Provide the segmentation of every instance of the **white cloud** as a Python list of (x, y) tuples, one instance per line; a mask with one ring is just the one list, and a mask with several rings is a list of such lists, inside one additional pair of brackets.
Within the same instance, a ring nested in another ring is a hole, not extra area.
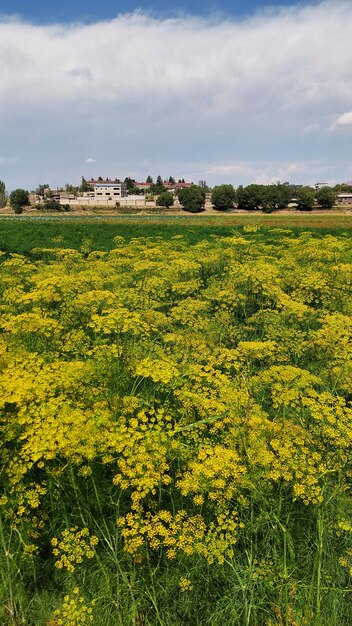
[[(241, 169), (216, 170), (216, 163), (234, 163), (234, 155), (243, 163), (271, 163), (273, 171), (256, 172), (259, 177), (277, 177), (277, 162), (315, 163), (324, 148), (321, 130), (328, 128), (335, 118), (334, 129), (352, 123), (352, 112), (338, 116), (339, 111), (349, 111), (352, 100), (350, 25), (352, 21), (352, 2), (327, 0), (321, 3), (261, 14), (242, 22), (184, 17), (160, 20), (138, 13), (119, 16), (113, 20), (87, 25), (36, 26), (14, 19), (0, 22), (0, 141), (8, 153), (20, 151), (20, 159), (30, 179), (37, 175), (54, 178), (57, 185), (81, 174), (81, 155), (94, 150), (101, 167), (101, 175), (121, 177), (139, 171), (144, 175), (162, 167), (170, 172), (172, 163), (182, 176), (185, 161), (204, 164), (189, 168), (203, 179), (211, 154), (211, 182), (219, 182), (224, 174), (238, 179), (247, 172)], [(344, 141), (340, 133), (330, 134), (329, 154), (347, 155), (347, 147), (333, 142)], [(286, 173), (309, 177), (315, 172), (303, 169)], [(29, 161), (33, 172), (28, 174)]]
[(85, 162), (88, 163), (96, 163), (96, 159), (92, 158), (91, 159), (90, 157), (86, 159)]
[(352, 125), (352, 111), (343, 114), (338, 117), (334, 123), (332, 127), (334, 129), (341, 127), (350, 126)]
[[(266, 184), (289, 181), (293, 183), (298, 183), (302, 181), (313, 184), (324, 175), (326, 178), (326, 173), (332, 166), (320, 160), (303, 161), (297, 162), (273, 161), (269, 159), (261, 161), (238, 161), (227, 163), (213, 165), (209, 164), (203, 169), (205, 175), (211, 179), (218, 178), (225, 182), (232, 182), (233, 180), (247, 184), (251, 183)], [(200, 178), (201, 166), (198, 172), (192, 177), (196, 180)]]
[(321, 124), (317, 122), (313, 122), (315, 123), (308, 124), (304, 129), (304, 132), (309, 133), (317, 131), (320, 129), (321, 129)]

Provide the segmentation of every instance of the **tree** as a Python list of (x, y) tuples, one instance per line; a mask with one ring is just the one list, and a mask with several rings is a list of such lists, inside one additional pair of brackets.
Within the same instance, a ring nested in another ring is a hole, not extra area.
[(333, 188), (334, 191), (338, 193), (352, 193), (352, 185), (351, 185), (347, 183), (338, 183), (340, 184), (336, 184)]
[(45, 184), (40, 184), (36, 189), (36, 194), (42, 197), (44, 197), (46, 188), (47, 189), (51, 189), (50, 188), (49, 184)]
[(146, 181), (146, 183), (151, 184), (153, 184), (153, 178), (149, 175), (148, 174)]
[(135, 181), (135, 180), (130, 177), (125, 177), (124, 182), (125, 182), (127, 191), (131, 191), (129, 190), (134, 189)]
[(183, 189), (178, 192), (179, 200), (185, 211), (188, 211), (194, 213), (200, 212), (204, 209), (205, 195), (204, 190), (195, 185), (191, 185), (193, 186)]
[(211, 197), (211, 201), (214, 209), (219, 210), (226, 210), (233, 207), (234, 202), (236, 199), (236, 192), (234, 188), (231, 184), (224, 184), (215, 187), (212, 193)]
[(279, 196), (277, 206), (278, 209), (283, 209), (287, 208), (291, 200), (292, 196), (290, 185), (288, 182), (282, 183), (278, 182), (275, 187), (276, 187), (279, 192)]
[(287, 185), (278, 183), (276, 184), (262, 186), (261, 195), (262, 196), (261, 205), (262, 211), (270, 213), (276, 210), (288, 208), (287, 207), (291, 198), (291, 194), (290, 189)]
[(263, 190), (264, 186), (256, 184), (251, 184), (246, 187), (240, 186), (237, 190), (237, 204), (239, 209), (250, 210), (258, 210), (262, 207), (263, 195)]
[(82, 193), (91, 191), (93, 188), (92, 184), (90, 183), (82, 176), (80, 188), (79, 186), (78, 191)]
[(163, 186), (163, 180), (161, 176), (159, 175), (158, 175), (156, 183), (159, 186)]
[(9, 200), (10, 200), (10, 204), (14, 210), (17, 215), (23, 212), (23, 207), (30, 204), (28, 191), (21, 189), (16, 189), (10, 193)]
[(77, 196), (79, 191), (79, 187), (75, 186), (74, 186), (71, 184), (66, 184), (65, 187), (65, 191), (70, 194)]
[(159, 195), (165, 191), (165, 188), (162, 180), (161, 177), (158, 177), (158, 179), (156, 183), (155, 184), (151, 184), (149, 190), (151, 194), (155, 195)]
[(297, 209), (304, 211), (310, 211), (313, 209), (315, 197), (315, 193), (312, 188), (308, 186), (304, 186), (299, 189), (297, 193)]
[(336, 199), (334, 190), (331, 188), (326, 186), (318, 190), (315, 195), (317, 201), (320, 206), (327, 209), (331, 208), (334, 206)]
[(174, 205), (174, 199), (173, 194), (170, 193), (166, 191), (160, 194), (157, 200), (158, 207), (159, 206), (165, 207), (167, 208)]
[(0, 180), (0, 208), (6, 206), (7, 202), (7, 198), (6, 187), (4, 182)]
[(175, 178), (171, 176), (170, 176), (168, 180), (169, 184), (175, 184)]

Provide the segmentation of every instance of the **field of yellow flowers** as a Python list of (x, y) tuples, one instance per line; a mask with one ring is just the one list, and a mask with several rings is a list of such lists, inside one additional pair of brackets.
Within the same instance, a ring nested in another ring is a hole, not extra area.
[(345, 233), (332, 235), (248, 226), (224, 236), (215, 235), (189, 243), (182, 235), (126, 238), (116, 235), (111, 250), (97, 250), (87, 241), (77, 250), (60, 246), (60, 239), (30, 254), (0, 253), (1, 314), (0, 319), (0, 425), (1, 431), (0, 624), (15, 626), (220, 626), (349, 626), (352, 622), (352, 466), (352, 341), (352, 239)]

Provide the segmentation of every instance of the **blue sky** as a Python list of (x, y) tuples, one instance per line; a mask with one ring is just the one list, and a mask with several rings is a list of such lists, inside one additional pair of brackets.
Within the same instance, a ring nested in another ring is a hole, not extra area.
[(128, 2), (74, 2), (0, 1), (0, 177), (10, 189), (21, 187), (31, 189), (44, 182), (54, 186), (80, 182), (81, 177), (132, 177), (144, 181), (147, 175), (203, 180), (212, 185), (224, 182), (238, 185), (253, 182), (269, 183), (278, 180), (309, 184), (352, 180), (350, 150), (352, 135), (352, 42), (350, 34), (352, 19), (352, 2), (348, 0), (322, 0), (318, 2), (272, 2), (270, 7), (259, 0), (177, 4), (177, 12), (169, 12), (170, 4), (157, 0), (139, 6)]
[(7, 14), (12, 14), (16, 13), (27, 20), (42, 23), (82, 21), (89, 22), (114, 18), (118, 14), (140, 10), (151, 13), (155, 16), (165, 17), (182, 12), (198, 15), (221, 14), (219, 15), (241, 17), (250, 15), (254, 12), (268, 7), (291, 6), (304, 3), (294, 0), (272, 0), (268, 3), (264, 0), (178, 0), (176, 5), (166, 0), (152, 0), (148, 2), (135, 0), (122, 0), (118, 1), (110, 0), (63, 0), (52, 2), (45, 0), (1, 0), (0, 5), (0, 13)]

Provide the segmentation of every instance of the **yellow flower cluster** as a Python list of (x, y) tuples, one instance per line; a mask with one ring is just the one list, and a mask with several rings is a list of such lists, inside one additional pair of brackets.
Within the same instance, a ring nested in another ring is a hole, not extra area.
[(55, 566), (59, 569), (66, 569), (71, 573), (75, 571), (75, 565), (82, 563), (85, 558), (92, 559), (95, 554), (95, 547), (98, 543), (98, 538), (94, 535), (90, 535), (87, 527), (80, 530), (74, 527), (62, 531), (60, 540), (54, 536), (51, 541), (54, 556), (59, 557), (55, 562)]
[[(110, 511), (123, 539), (126, 552), (136, 560), (145, 558), (148, 547), (169, 557), (200, 555), (212, 564), (231, 557), (247, 531), (250, 507), (255, 510), (277, 498), (279, 512), (301, 505), (317, 510), (338, 493), (350, 498), (352, 423), (350, 384), (352, 373), (352, 349), (351, 242), (345, 237), (324, 236), (324, 245), (306, 233), (294, 238), (289, 231), (264, 235), (260, 229), (251, 227), (227, 237), (215, 236), (190, 246), (181, 236), (168, 241), (158, 238), (115, 239), (116, 247), (109, 252), (91, 251), (91, 242), (85, 241), (80, 251), (57, 248), (36, 251), (33, 262), (19, 255), (2, 255), (0, 266), (0, 428), (5, 491), (0, 502), (9, 522), (23, 534), (23, 545), (33, 546), (33, 533), (51, 538), (57, 528), (70, 527), (52, 541), (57, 567), (73, 572), (80, 561), (93, 556), (98, 537), (76, 527), (77, 519), (98, 533), (104, 527), (106, 510)], [(68, 523), (51, 519), (61, 500)]]
[(95, 603), (94, 599), (88, 606), (85, 602), (84, 597), (80, 595), (80, 591), (78, 587), (74, 587), (72, 592), (64, 597), (62, 608), (55, 610), (54, 614), (56, 619), (55, 623), (59, 626), (82, 626), (93, 622), (94, 618), (93, 614), (93, 610)]

